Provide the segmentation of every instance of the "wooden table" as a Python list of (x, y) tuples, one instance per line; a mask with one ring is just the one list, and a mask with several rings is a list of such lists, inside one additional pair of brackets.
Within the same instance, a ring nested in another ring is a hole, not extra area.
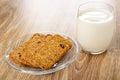
[(40, 75), (38, 76), (20, 73), (13, 70), (6, 64), (3, 58), (4, 53), (8, 46), (13, 44), (13, 40), (15, 40), (21, 36), (27, 34), (27, 33), (40, 32), (48, 31), (64, 33), (74, 38), (76, 37), (76, 21), (75, 23), (77, 10), (81, 0), (0, 0), (0, 52), (0, 80), (120, 80), (120, 24), (119, 19), (120, 21), (120, 17), (118, 14), (120, 14), (120, 8), (119, 10), (120, 5), (120, 1), (116, 0), (116, 1), (118, 5), (117, 14), (117, 29), (116, 38), (114, 43), (106, 53), (99, 55), (93, 55), (85, 54), (84, 52), (80, 52), (80, 53), (77, 58), (74, 62), (64, 69), (51, 74), (45, 75)]

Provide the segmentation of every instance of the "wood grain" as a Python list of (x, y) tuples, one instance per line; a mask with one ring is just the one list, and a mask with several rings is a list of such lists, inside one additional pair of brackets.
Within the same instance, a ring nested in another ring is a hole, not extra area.
[[(81, 51), (74, 63), (70, 64), (69, 66), (64, 69), (51, 74), (45, 75), (40, 75), (38, 76), (21, 73), (15, 71), (10, 68), (5, 62), (3, 58), (4, 53), (7, 48), (19, 37), (28, 33), (39, 32), (44, 32), (48, 31), (64, 33), (74, 38), (76, 38), (76, 27), (75, 29), (76, 21), (76, 15), (79, 4), (83, 2), (83, 0), (0, 0), (0, 80), (120, 80), (120, 21), (119, 23), (120, 17), (120, 11), (119, 9), (120, 5), (120, 1), (116, 0), (117, 6), (117, 21), (116, 38), (114, 42), (111, 46), (109, 50), (103, 54), (99, 55), (93, 55), (87, 54)], [(108, 3), (112, 3), (112, 0), (111, 2)], [(108, 1), (110, 0), (105, 0)]]

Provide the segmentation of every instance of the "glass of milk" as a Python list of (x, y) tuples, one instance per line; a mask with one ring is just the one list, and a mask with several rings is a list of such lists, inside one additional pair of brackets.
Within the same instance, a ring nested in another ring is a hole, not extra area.
[(112, 41), (114, 35), (115, 27), (115, 18), (114, 11), (113, 7), (109, 4), (102, 2), (89, 2), (85, 3), (79, 6), (77, 17), (77, 39), (80, 45), (85, 52), (88, 52), (92, 54), (98, 54), (102, 53), (106, 51), (110, 45), (110, 44)]

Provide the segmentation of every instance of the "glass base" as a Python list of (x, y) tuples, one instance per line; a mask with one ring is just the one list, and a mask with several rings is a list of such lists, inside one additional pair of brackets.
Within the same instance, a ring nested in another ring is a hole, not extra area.
[(97, 54), (101, 54), (107, 51), (107, 50), (100, 51), (96, 52), (94, 52), (83, 50), (84, 52), (90, 54), (95, 54), (93, 55)]

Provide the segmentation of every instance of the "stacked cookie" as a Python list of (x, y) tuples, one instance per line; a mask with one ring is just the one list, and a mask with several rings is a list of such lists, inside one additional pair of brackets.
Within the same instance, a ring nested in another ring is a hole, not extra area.
[(40, 68), (46, 70), (47, 70), (53, 67), (53, 65), (59, 61), (72, 46), (72, 43), (71, 42), (60, 35), (56, 34), (55, 35), (49, 34), (45, 35), (43, 34), (39, 34), (37, 33), (33, 35), (30, 39), (21, 46), (16, 49), (10, 53), (9, 57), (10, 61), (12, 61), (21, 66), (25, 66), (25, 65), (33, 67)]

